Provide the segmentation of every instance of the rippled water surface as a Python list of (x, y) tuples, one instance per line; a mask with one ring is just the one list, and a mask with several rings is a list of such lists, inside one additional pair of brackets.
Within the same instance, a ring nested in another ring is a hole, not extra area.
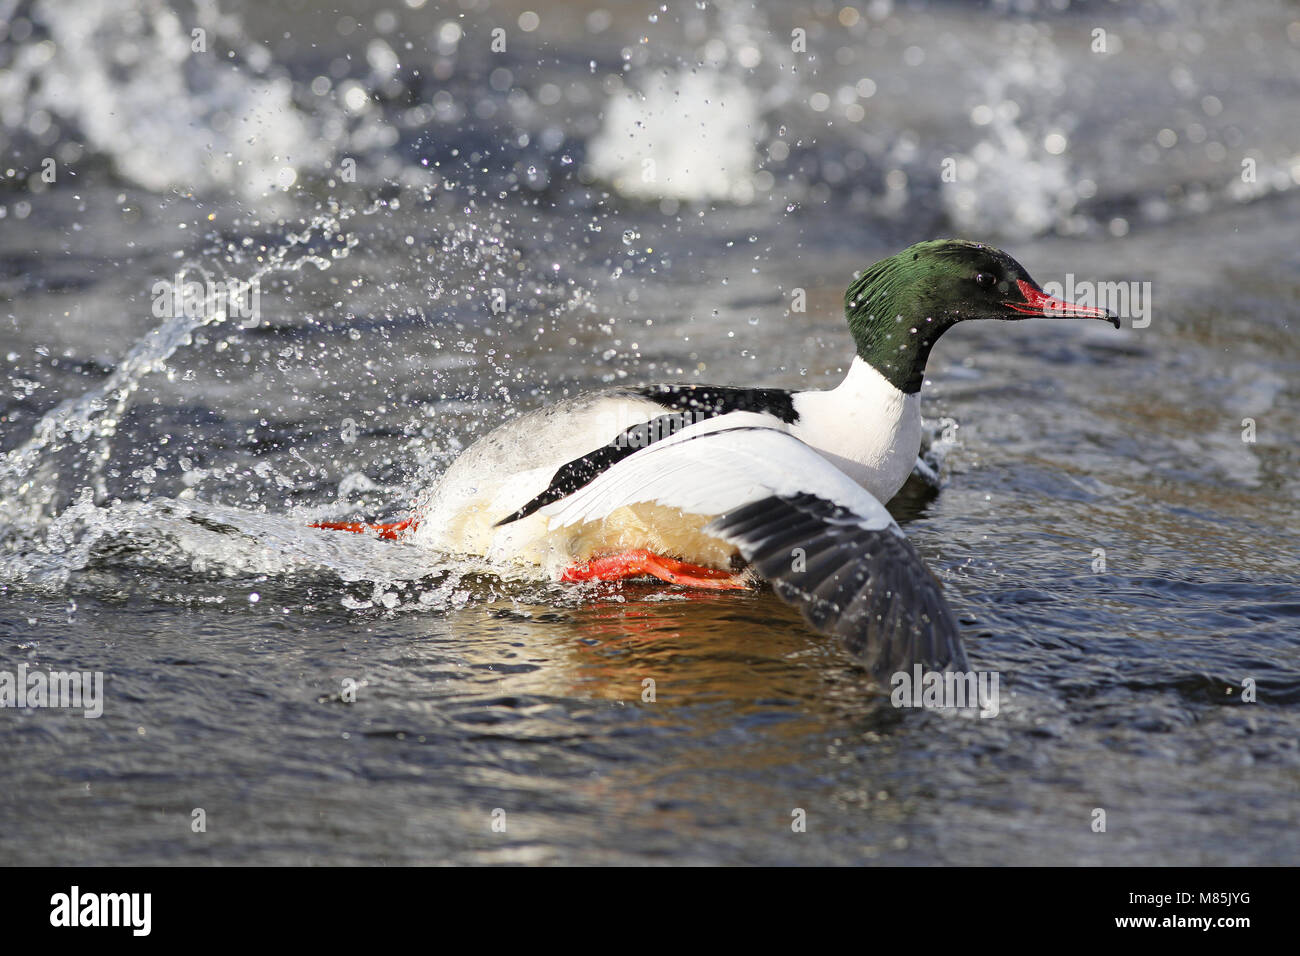
[[(1293, 3), (1085, 4), (1010, 14), (1002, 4), (580, 4), (464, 3), (167, 5), (156, 2), (0, 2), (0, 669), (103, 671), (104, 713), (0, 709), (0, 861), (12, 863), (1296, 863), (1300, 846), (1300, 345), (1300, 12)], [(1001, 673), (1001, 712), (989, 720), (896, 709), (850, 659), (767, 592), (696, 595), (652, 584), (576, 587), (517, 580), (409, 546), (306, 528), (314, 519), (396, 519), (460, 450), (490, 426), (555, 397), (618, 382), (678, 380), (829, 388), (852, 357), (839, 300), (855, 269), (937, 234), (988, 239), (1014, 254), (1040, 282), (1150, 282), (1150, 323), (969, 323), (938, 344), (922, 400), (946, 484), (937, 495), (912, 485), (890, 507), (946, 587), (974, 664)], [(177, 278), (259, 281), (257, 316), (159, 310), (155, 284)]]

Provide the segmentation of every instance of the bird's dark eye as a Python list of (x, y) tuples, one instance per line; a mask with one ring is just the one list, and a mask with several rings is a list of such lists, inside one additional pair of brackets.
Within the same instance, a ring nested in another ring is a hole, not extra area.
[(975, 277), (975, 281), (981, 288), (988, 289), (993, 287), (997, 281), (996, 276), (990, 273), (978, 273)]

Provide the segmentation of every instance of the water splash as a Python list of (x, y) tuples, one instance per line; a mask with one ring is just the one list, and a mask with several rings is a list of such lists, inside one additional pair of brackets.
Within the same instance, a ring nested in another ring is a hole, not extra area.
[(762, 126), (758, 98), (736, 79), (715, 71), (686, 69), (678, 71), (657, 70), (634, 77), (635, 88), (615, 95), (607, 105), (602, 130), (591, 143), (589, 160), (593, 174), (611, 183), (624, 196), (641, 199), (669, 198), (686, 201), (726, 200), (744, 204), (753, 200), (758, 140)]
[[(200, 308), (175, 313), (145, 335), (128, 353), (101, 385), (79, 396), (65, 400), (41, 418), (26, 441), (0, 458), (0, 530), (38, 526), (58, 512), (65, 493), (82, 498), (87, 491), (101, 504), (107, 496), (102, 474), (118, 424), (132, 397), (147, 376), (162, 369), (176, 350), (193, 342), (193, 333), (202, 326), (223, 326), (229, 317), (220, 284), (211, 281), (212, 272), (200, 262), (188, 262), (177, 272), (178, 286), (193, 274), (202, 277), (207, 297)], [(354, 242), (341, 233), (341, 222), (349, 216), (346, 212), (337, 217), (323, 214), (313, 219), (301, 232), (289, 234), (281, 245), (266, 252), (261, 265), (239, 281), (252, 285), (276, 273), (297, 272), (309, 264), (323, 271), (331, 266), (331, 258), (317, 254), (313, 241), (320, 238), (330, 245), (332, 258), (345, 257)], [(64, 450), (72, 450), (72, 457), (59, 457)]]
[(753, 3), (720, 3), (684, 13), (682, 27), (692, 51), (673, 65), (644, 65), (632, 72), (626, 86), (609, 94), (600, 131), (589, 143), (589, 171), (629, 198), (694, 202), (721, 201), (747, 205), (772, 186), (773, 176), (763, 169), (771, 128), (768, 115), (792, 99), (797, 90), (790, 50), (779, 43), (769, 25), (766, 11)]
[(1041, 30), (1007, 30), (1009, 49), (983, 81), (981, 100), (971, 112), (972, 125), (984, 133), (970, 150), (954, 157), (956, 182), (943, 191), (944, 210), (961, 234), (992, 235), (1021, 240), (1066, 225), (1078, 200), (1072, 187), (1075, 180), (1065, 155), (1067, 142), (1063, 122), (1044, 122), (1056, 99), (1064, 92), (1062, 59), (1046, 32)]
[(159, 193), (170, 187), (229, 190), (249, 201), (294, 184), (300, 169), (328, 162), (330, 151), (318, 120), (296, 107), (290, 77), (272, 69), (270, 51), (241, 39), (238, 21), (221, 12), (211, 0), (197, 0), (185, 16), (159, 0), (39, 0), (27, 12), (40, 33), (15, 47), (7, 69), (0, 71), (0, 102), (23, 106), (2, 112), (0, 130), (12, 138), (28, 135), (45, 142), (52, 123), (72, 126), (86, 146), (110, 159), (119, 176)]
[[(142, 501), (105, 500), (103, 469), (109, 459), (118, 423), (145, 378), (164, 369), (173, 354), (190, 344), (199, 328), (235, 324), (214, 294), (194, 313), (173, 315), (144, 336), (100, 386), (62, 403), (42, 418), (27, 441), (0, 459), (0, 582), (57, 591), (72, 588), (81, 577), (94, 592), (112, 593), (123, 586), (144, 591), (152, 601), (219, 604), (245, 595), (254, 603), (266, 591), (286, 591), (289, 601), (311, 596), (313, 584), (323, 585), (327, 606), (341, 606), (352, 612), (444, 610), (465, 605), (477, 595), (461, 583), (486, 569), (481, 565), (360, 535), (326, 534), (310, 529), (302, 514), (270, 515), (261, 510), (161, 497)], [(334, 259), (345, 258), (357, 241), (341, 233), (342, 216), (321, 215), (262, 255), (262, 264), (246, 276), (248, 283), (306, 268), (329, 269)], [(210, 279), (209, 269), (192, 261), (178, 272), (178, 281), (193, 273)], [(329, 257), (315, 252), (322, 242), (332, 247)], [(108, 572), (112, 586), (98, 580), (95, 572)]]

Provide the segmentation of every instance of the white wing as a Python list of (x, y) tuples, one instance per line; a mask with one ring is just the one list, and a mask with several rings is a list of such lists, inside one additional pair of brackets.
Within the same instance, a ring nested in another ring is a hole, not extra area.
[(968, 669), (957, 626), (939, 585), (881, 503), (811, 448), (785, 431), (762, 425), (762, 416), (740, 413), (698, 424), (625, 458), (570, 495), (541, 509), (553, 528), (600, 520), (622, 506), (651, 502), (688, 513), (714, 516), (705, 531), (735, 546), (787, 602), (799, 607), (815, 629), (840, 637), (881, 678), (916, 663), (935, 668)]

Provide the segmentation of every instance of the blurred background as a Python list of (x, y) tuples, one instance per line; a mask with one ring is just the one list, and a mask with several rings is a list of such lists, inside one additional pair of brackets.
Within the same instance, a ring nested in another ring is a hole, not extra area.
[[(359, 862), (1294, 863), (1300, 786), (1299, 427), (1300, 6), (1292, 2), (583, 2), (0, 1), (0, 664), (106, 671), (105, 716), (4, 711), (0, 755), (12, 779), (0, 801), (0, 851), (9, 862)], [(768, 594), (702, 599), (647, 585), (583, 589), (499, 580), (441, 555), (304, 528), (312, 519), (397, 519), (468, 442), (512, 414), (577, 390), (646, 380), (833, 387), (852, 358), (841, 298), (855, 271), (918, 240), (947, 235), (995, 242), (1043, 282), (1150, 282), (1151, 323), (982, 323), (950, 333), (936, 348), (922, 402), (947, 487), (937, 496), (910, 487), (890, 506), (946, 585), (976, 666), (1004, 674), (1002, 716), (975, 722), (893, 711), (849, 661)], [(175, 307), (162, 285), (256, 283), (256, 312)], [(1109, 808), (1110, 834), (1089, 830), (1095, 807)], [(215, 822), (203, 835), (189, 829), (197, 805)], [(492, 808), (512, 815), (508, 833), (490, 831)], [(1239, 702), (1247, 677), (1261, 688), (1257, 705)], [(792, 835), (791, 807), (818, 822)], [(345, 678), (361, 683), (354, 704), (339, 697)]]

